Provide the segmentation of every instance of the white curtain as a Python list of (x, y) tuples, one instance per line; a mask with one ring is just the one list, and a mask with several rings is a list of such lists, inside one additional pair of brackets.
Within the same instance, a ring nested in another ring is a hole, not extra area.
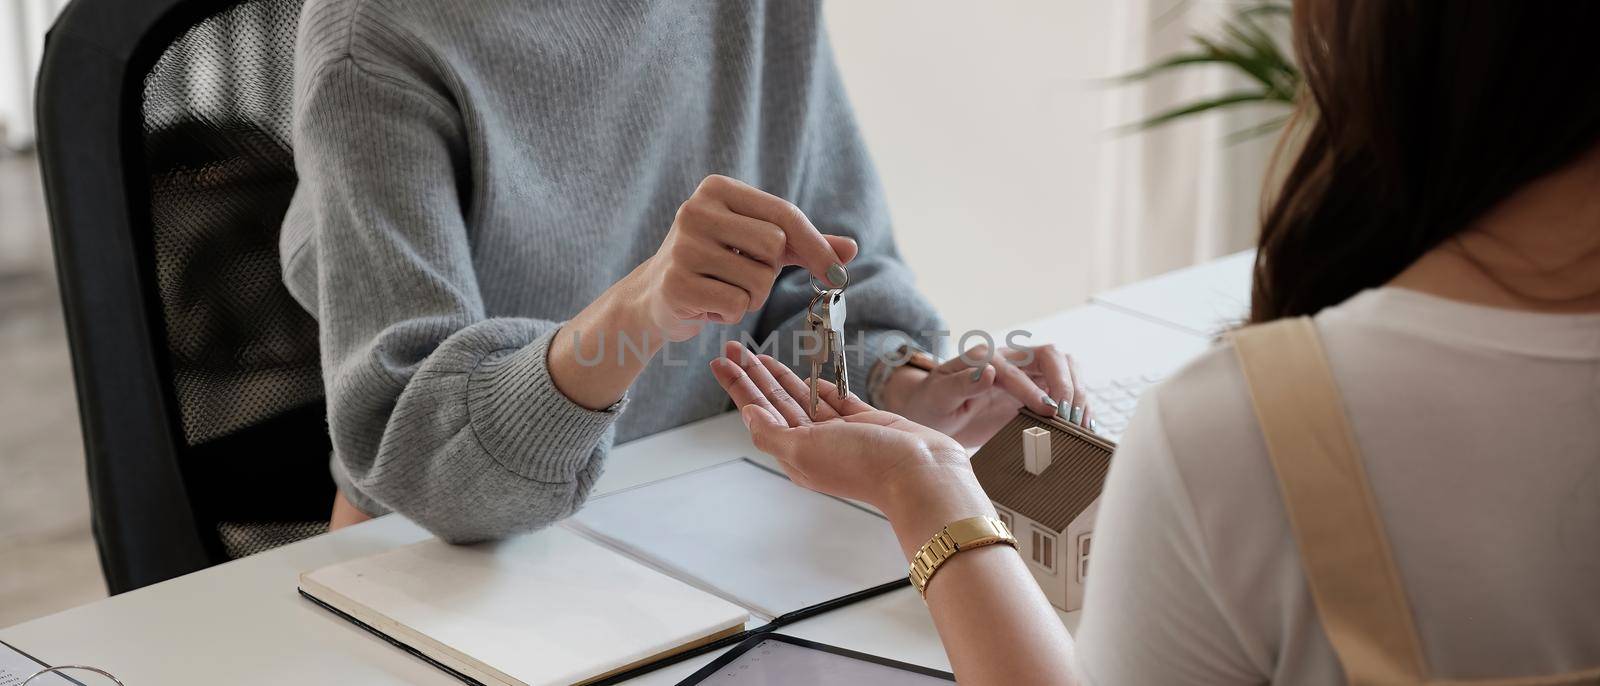
[(0, 146), (14, 150), (31, 147), (34, 135), (33, 92), (46, 32), (67, 0), (0, 0)]
[[(1101, 152), (1093, 284), (1098, 290), (1231, 253), (1253, 245), (1257, 228), (1262, 179), (1276, 137), (1268, 135), (1243, 142), (1228, 142), (1229, 135), (1284, 113), (1280, 110), (1252, 106), (1195, 117), (1142, 132), (1113, 134)], [(1114, 3), (1111, 74), (1129, 74), (1175, 53), (1192, 50), (1191, 35), (1212, 35), (1238, 4), (1219, 0), (1128, 0)], [(1130, 124), (1171, 108), (1246, 86), (1250, 81), (1221, 67), (1192, 67), (1135, 84), (1114, 87), (1105, 104), (1105, 120), (1112, 126)]]

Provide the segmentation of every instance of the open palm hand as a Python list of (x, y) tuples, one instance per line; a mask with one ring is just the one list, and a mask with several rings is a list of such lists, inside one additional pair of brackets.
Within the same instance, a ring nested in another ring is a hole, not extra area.
[(735, 341), (727, 343), (724, 357), (712, 361), (713, 373), (739, 409), (757, 447), (775, 457), (792, 480), (804, 488), (879, 505), (898, 484), (916, 481), (920, 476), (953, 466), (964, 469), (968, 457), (959, 443), (944, 434), (893, 413), (875, 409), (852, 394), (841, 397), (833, 383), (818, 380), (820, 401), (814, 420), (804, 405), (809, 394), (806, 382), (772, 357), (752, 354)]

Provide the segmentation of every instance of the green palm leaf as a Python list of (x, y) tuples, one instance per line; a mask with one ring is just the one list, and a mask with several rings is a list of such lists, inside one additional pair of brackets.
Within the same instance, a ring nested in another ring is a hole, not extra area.
[[(1210, 111), (1250, 103), (1292, 105), (1301, 84), (1301, 74), (1262, 21), (1279, 21), (1293, 13), (1288, 3), (1274, 0), (1245, 6), (1237, 10), (1216, 37), (1197, 35), (1190, 37), (1198, 49), (1166, 58), (1141, 70), (1117, 78), (1124, 83), (1140, 81), (1173, 71), (1200, 65), (1220, 65), (1236, 70), (1258, 85), (1258, 89), (1238, 91), (1208, 98), (1168, 110), (1128, 126), (1123, 130), (1144, 130)], [(1287, 117), (1275, 118), (1231, 135), (1230, 140), (1266, 135), (1280, 128)]]
[(1150, 129), (1173, 121), (1208, 111), (1249, 103), (1258, 103), (1268, 100), (1266, 94), (1258, 91), (1242, 91), (1210, 98), (1168, 110), (1123, 128), (1134, 131)]

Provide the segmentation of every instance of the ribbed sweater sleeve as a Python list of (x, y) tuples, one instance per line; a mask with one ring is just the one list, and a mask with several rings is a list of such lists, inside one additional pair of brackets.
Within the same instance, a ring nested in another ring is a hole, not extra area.
[(595, 412), (572, 403), (553, 384), (546, 365), (547, 347), (560, 322), (488, 316), (474, 270), (462, 181), (468, 174), (462, 119), (449, 100), (421, 85), (365, 65), (348, 54), (318, 59), (298, 75), (294, 141), (300, 186), (284, 231), (303, 233), (292, 254), (285, 254), (285, 279), (293, 295), (319, 319), (335, 479), (345, 494), (366, 512), (398, 511), (449, 542), (492, 539), (547, 525), (577, 510), (598, 475), (623, 404)]

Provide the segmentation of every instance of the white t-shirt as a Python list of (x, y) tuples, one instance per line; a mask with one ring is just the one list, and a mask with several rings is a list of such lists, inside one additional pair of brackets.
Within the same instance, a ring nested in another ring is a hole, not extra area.
[[(1392, 287), (1367, 291), (1315, 318), (1348, 412), (1417, 625), (1426, 659), (1435, 678), (1478, 678), (1555, 673), (1600, 666), (1600, 315), (1545, 315), (1474, 306)], [(1100, 511), (1077, 650), (1081, 673), (1094, 684), (1337, 684), (1345, 680), (1311, 601), (1277, 484), (1234, 352), (1222, 344), (1144, 398), (1115, 457)]]

